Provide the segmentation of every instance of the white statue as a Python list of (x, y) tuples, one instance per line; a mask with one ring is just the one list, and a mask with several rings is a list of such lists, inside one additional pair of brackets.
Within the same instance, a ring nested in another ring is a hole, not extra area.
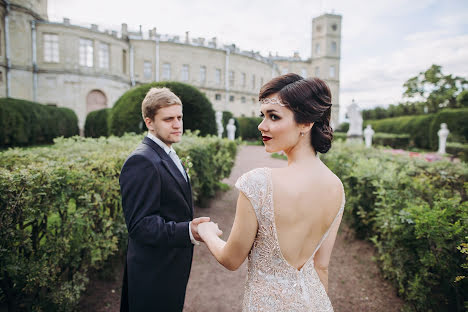
[(227, 136), (229, 140), (235, 140), (235, 133), (236, 129), (235, 122), (233, 118), (230, 118), (228, 124), (227, 126), (226, 124)]
[(371, 125), (367, 125), (367, 126), (364, 131), (365, 142), (365, 146), (368, 148), (370, 148), (372, 144), (372, 138), (375, 132), (372, 128)]
[(450, 132), (447, 127), (447, 124), (442, 122), (441, 127), (437, 134), (438, 134), (439, 140), (439, 146), (438, 153), (441, 154), (445, 154), (446, 152), (446, 144), (447, 138)]
[(353, 98), (351, 105), (348, 106), (347, 110), (347, 114), (350, 122), (349, 123), (349, 129), (347, 133), (347, 137), (355, 137), (362, 138), (362, 125), (363, 121), (359, 107), (355, 102)]
[(224, 131), (222, 120), (223, 114), (221, 111), (217, 111), (215, 114), (216, 118), (217, 129), (217, 133), (219, 138), (222, 138), (222, 135)]

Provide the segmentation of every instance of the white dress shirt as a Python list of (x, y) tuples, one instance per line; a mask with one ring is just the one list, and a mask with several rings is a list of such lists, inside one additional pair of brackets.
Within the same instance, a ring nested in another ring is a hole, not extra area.
[[(175, 150), (172, 147), (168, 147), (165, 143), (148, 131), (147, 137), (149, 138), (157, 144), (169, 155), (170, 152), (174, 152), (175, 154)], [(190, 220), (188, 229), (191, 242), (195, 245), (199, 245), (199, 243), (198, 241), (194, 239), (191, 229), (191, 224), (192, 222)]]

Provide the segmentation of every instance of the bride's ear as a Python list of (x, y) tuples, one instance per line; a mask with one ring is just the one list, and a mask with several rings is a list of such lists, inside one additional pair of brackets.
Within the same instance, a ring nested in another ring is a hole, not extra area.
[(302, 133), (306, 133), (310, 131), (312, 128), (314, 124), (314, 122), (310, 122), (312, 123), (305, 123), (300, 125), (300, 130)]

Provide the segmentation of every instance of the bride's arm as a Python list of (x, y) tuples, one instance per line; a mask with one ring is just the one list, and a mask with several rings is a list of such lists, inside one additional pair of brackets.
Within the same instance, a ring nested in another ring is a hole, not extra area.
[(342, 212), (334, 224), (333, 224), (327, 237), (323, 242), (319, 249), (317, 251), (314, 257), (314, 266), (319, 277), (327, 293), (328, 293), (328, 269), (332, 251), (336, 238), (339, 226), (341, 222)]
[(256, 216), (250, 200), (240, 191), (238, 198), (235, 219), (227, 243), (217, 236), (217, 227), (214, 223), (210, 222), (203, 223), (198, 226), (198, 232), (218, 262), (228, 269), (234, 271), (244, 262), (253, 244), (257, 231), (258, 225)]

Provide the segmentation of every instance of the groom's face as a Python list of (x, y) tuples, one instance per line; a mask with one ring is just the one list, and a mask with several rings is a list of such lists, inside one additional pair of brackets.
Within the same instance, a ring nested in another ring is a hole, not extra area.
[(153, 120), (149, 118), (145, 118), (145, 122), (150, 132), (164, 142), (167, 146), (171, 147), (172, 144), (180, 141), (181, 139), (183, 129), (182, 110), (182, 106), (178, 104), (160, 108), (157, 112)]

